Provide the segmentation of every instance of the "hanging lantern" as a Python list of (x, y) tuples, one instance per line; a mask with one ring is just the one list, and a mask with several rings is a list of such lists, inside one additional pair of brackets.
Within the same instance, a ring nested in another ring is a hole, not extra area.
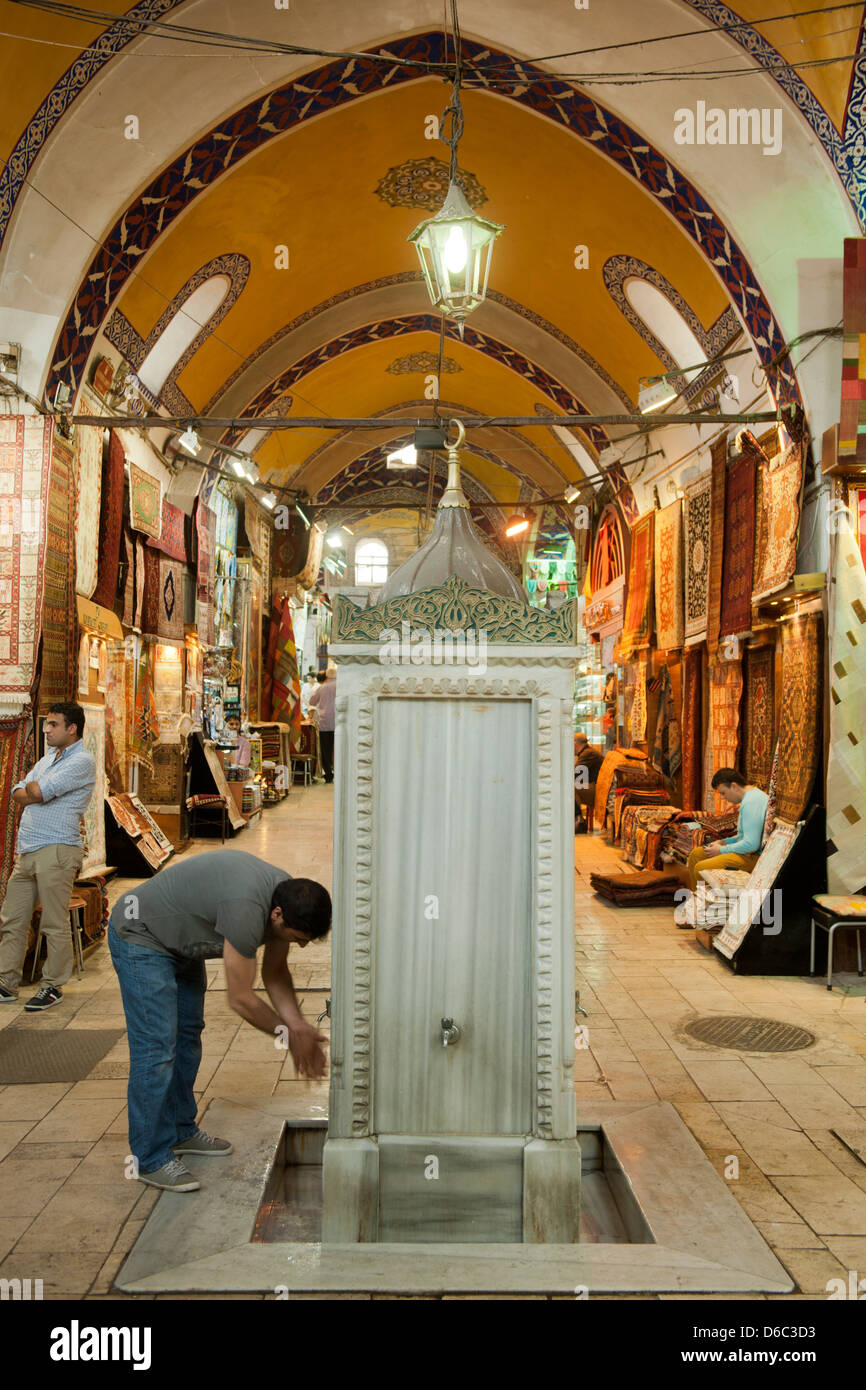
[(458, 183), (452, 178), (444, 204), (437, 214), (421, 223), (408, 238), (416, 247), (432, 305), (455, 320), (462, 338), (465, 318), (485, 300), (493, 243), (503, 229), (502, 225), (473, 213)]
[[(450, 147), (449, 186), (443, 206), (434, 216), (423, 221), (408, 238), (416, 247), (432, 304), (445, 315), (455, 319), (462, 339), (465, 317), (485, 300), (493, 243), (504, 227), (473, 212), (458, 182), (457, 150), (464, 124), (460, 93), (459, 68), (453, 83), (451, 101), (440, 122), (439, 138)], [(445, 122), (451, 115), (451, 139), (445, 136)]]

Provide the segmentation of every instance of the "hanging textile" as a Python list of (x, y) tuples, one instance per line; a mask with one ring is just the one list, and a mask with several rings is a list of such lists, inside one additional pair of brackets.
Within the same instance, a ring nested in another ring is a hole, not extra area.
[(787, 620), (782, 624), (782, 700), (780, 713), (777, 780), (777, 818), (794, 824), (802, 817), (809, 802), (818, 765), (822, 736), (822, 632), (821, 613), (810, 613)]
[(761, 646), (746, 649), (744, 661), (744, 689), (742, 745), (742, 771), (749, 783), (767, 791), (772, 767), (775, 730), (774, 725), (774, 684), (775, 650), (772, 642)]
[(607, 800), (618, 768), (623, 768), (629, 771), (647, 768), (647, 754), (637, 749), (616, 749), (612, 750), (606, 754), (597, 779), (594, 812), (595, 823), (599, 828), (603, 826), (607, 812)]
[(109, 609), (113, 609), (117, 592), (118, 568), (123, 527), (123, 511), (125, 487), (124, 449), (118, 433), (112, 430), (109, 437), (109, 443), (104, 467), (98, 545), (98, 580), (93, 596), (93, 601)]
[(134, 530), (155, 538), (159, 538), (161, 531), (162, 501), (162, 490), (160, 480), (130, 461), (129, 468), (130, 506), (130, 526)]
[(146, 543), (149, 547), (157, 549), (172, 558), (184, 563), (188, 559), (185, 532), (185, 515), (181, 508), (162, 498), (160, 534), (158, 538), (149, 538)]
[(726, 436), (715, 440), (711, 446), (711, 467), (708, 584), (707, 615), (707, 641), (710, 658), (714, 657), (718, 644), (720, 628), (723, 564), (725, 543), (725, 497), (727, 441)]
[(324, 537), (325, 532), (314, 523), (310, 529), (309, 546), (306, 563), (296, 578), (297, 585), (304, 589), (309, 589), (315, 584), (321, 567)]
[(647, 694), (646, 690), (647, 672), (647, 666), (645, 662), (639, 662), (636, 667), (636, 671), (633, 702), (630, 717), (630, 733), (633, 742), (644, 742), (646, 735), (647, 707)]
[(131, 655), (122, 642), (109, 642), (106, 667), (105, 708), (106, 740), (105, 760), (110, 789), (115, 792), (126, 790), (129, 782), (128, 771), (128, 746), (132, 721), (133, 685), (133, 665)]
[(0, 415), (0, 713), (19, 714), (29, 702), (35, 677), (42, 618), (47, 527), (42, 522), (48, 508), (54, 425), (49, 417)]
[(124, 575), (124, 589), (122, 613), (122, 622), (129, 626), (135, 626), (135, 553), (134, 538), (130, 532), (124, 530), (123, 539)]
[(779, 742), (777, 738), (774, 749), (768, 788), (768, 801), (762, 835), (762, 846), (766, 843), (775, 827), (777, 810), (777, 782)]
[(0, 718), (0, 805), (4, 809), (0, 819), (0, 903), (4, 897), (8, 879), (14, 863), (17, 829), (22, 809), (12, 801), (12, 790), (16, 783), (24, 779), (37, 760), (35, 755), (31, 718), (22, 714), (12, 718)]
[(653, 753), (653, 764), (669, 777), (674, 777), (680, 768), (682, 759), (681, 732), (675, 709), (670, 672), (665, 664), (653, 684), (653, 689), (658, 691), (659, 699)]
[(44, 573), (44, 595), (42, 613), (42, 665), (39, 682), (38, 709), (44, 713), (52, 702), (70, 700), (74, 690), (76, 651), (76, 612), (74, 562), (75, 530), (74, 452), (71, 443), (54, 431), (51, 471), (47, 502), (47, 534)]
[(160, 553), (149, 549), (139, 541), (139, 549), (136, 557), (137, 563), (140, 558), (144, 579), (144, 594), (140, 628), (144, 634), (155, 636), (159, 634), (162, 604), (160, 590)]
[(682, 744), (682, 790), (683, 810), (694, 811), (702, 808), (701, 747), (702, 723), (702, 647), (696, 646), (685, 649), (683, 675)]
[[(76, 554), (76, 591), (88, 599), (93, 595), (98, 578), (99, 534), (104, 442), (104, 426), (78, 425), (75, 429), (76, 473), (76, 523), (75, 532)], [(102, 404), (85, 390), (79, 406), (80, 413), (100, 416), (103, 412)]]
[(96, 779), (90, 800), (84, 814), (85, 857), (82, 866), (82, 875), (105, 864), (106, 849), (104, 811), (105, 746), (105, 709), (103, 705), (83, 705), (85, 724), (82, 742), (93, 758), (96, 766)]
[(183, 594), (182, 566), (175, 560), (170, 558), (160, 558), (158, 562), (158, 618), (157, 631), (159, 636), (163, 638), (182, 641), (184, 637)]
[(216, 642), (214, 604), (213, 599), (216, 517), (200, 497), (196, 510), (197, 568), (196, 591), (196, 622), (199, 638), (203, 645), (214, 646)]
[[(736, 769), (737, 765), (739, 714), (743, 680), (741, 658), (716, 662), (710, 665), (710, 743), (712, 772), (723, 767)], [(722, 812), (726, 804), (717, 791), (715, 797), (715, 809), (717, 814)]]
[(711, 477), (709, 472), (686, 489), (685, 506), (685, 638), (702, 638), (706, 635), (709, 573)]
[(272, 612), (271, 624), (276, 626), (271, 671), (271, 712), (269, 719), (289, 724), (291, 746), (296, 749), (300, 744), (301, 724), (300, 684), (289, 597), (283, 597), (281, 604), (275, 603)]
[(801, 445), (795, 445), (783, 453), (778, 454), (761, 469), (762, 481), (763, 546), (757, 556), (757, 575), (754, 592), (754, 598), (764, 597), (785, 587), (790, 581), (796, 566), (796, 546), (800, 512), (800, 499), (803, 473)]
[(855, 496), (857, 533), (862, 564), (866, 567), (866, 490), (857, 490)]
[(682, 503), (680, 498), (657, 513), (655, 521), (654, 570), (656, 637), (657, 646), (662, 652), (682, 647), (684, 637), (683, 556)]
[(147, 768), (152, 771), (152, 749), (159, 739), (159, 726), (156, 709), (152, 675), (150, 666), (151, 654), (149, 645), (143, 643), (139, 662), (134, 704), (132, 732), (130, 742), (131, 755)]
[(651, 625), (652, 569), (655, 513), (651, 511), (637, 521), (632, 529), (631, 548), (626, 608), (622, 641), (624, 652), (649, 642)]
[(751, 606), (755, 545), (755, 500), (756, 448), (745, 440), (742, 451), (733, 461), (727, 471), (725, 494), (724, 539), (720, 618), (720, 632), (723, 637), (748, 632), (751, 628)]
[(827, 853), (828, 893), (860, 892), (866, 880), (866, 749), (863, 713), (866, 684), (866, 574), (857, 541), (846, 517), (837, 535), (830, 598), (830, 744), (827, 778)]

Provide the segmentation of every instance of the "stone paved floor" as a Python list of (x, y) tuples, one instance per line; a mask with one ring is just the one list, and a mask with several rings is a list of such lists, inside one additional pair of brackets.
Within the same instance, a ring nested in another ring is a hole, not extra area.
[[(793, 1298), (825, 1298), (827, 1280), (866, 1270), (866, 1167), (830, 1132), (840, 1125), (866, 1132), (866, 999), (827, 993), (819, 979), (738, 977), (674, 926), (670, 908), (614, 909), (592, 894), (588, 877), (593, 868), (624, 868), (616, 852), (596, 836), (575, 839), (576, 988), (587, 1011), (588, 1047), (577, 1052), (575, 1087), (578, 1100), (658, 1098), (672, 1103), (721, 1175), (736, 1156), (740, 1173), (729, 1187), (798, 1284)], [(82, 1083), (0, 1086), (0, 1278), (42, 1278), (45, 1297), (95, 1299), (135, 1297), (112, 1293), (112, 1282), (159, 1195), (120, 1176), (127, 1151), (125, 1092), (128, 1053), (123, 1039)], [(215, 1096), (295, 1094), (310, 1083), (297, 1080), (286, 1053), (275, 1058), (272, 1040), (242, 1023), (226, 1004), (219, 962), (208, 965), (209, 987), (199, 1092), (203, 1105)], [(299, 789), (229, 845), (331, 885), (331, 788)], [(817, 1044), (804, 1053), (759, 1058), (689, 1043), (679, 1029), (690, 1016), (717, 1012), (759, 1015), (796, 1023), (816, 1033)], [(119, 991), (105, 946), (90, 953), (82, 981), (70, 980), (61, 1006), (28, 1022), (27, 1027), (124, 1027)], [(308, 1018), (320, 1012), (329, 982), (328, 947), (313, 945), (289, 958)], [(31, 990), (23, 988), (20, 1004), (0, 1008), (0, 1029), (18, 1017)], [(219, 845), (198, 840), (186, 854), (203, 853)], [(134, 881), (114, 882), (112, 901)]]

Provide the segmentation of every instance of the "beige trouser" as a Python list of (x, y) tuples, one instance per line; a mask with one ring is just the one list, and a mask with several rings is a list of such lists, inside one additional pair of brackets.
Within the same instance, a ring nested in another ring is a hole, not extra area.
[(0, 982), (9, 990), (18, 990), (32, 916), (37, 904), (41, 902), (41, 924), (47, 947), (47, 956), (42, 978), (43, 985), (61, 986), (69, 980), (73, 967), (73, 953), (69, 911), (71, 889), (83, 863), (82, 848), (59, 844), (18, 855), (8, 883), (0, 917)]

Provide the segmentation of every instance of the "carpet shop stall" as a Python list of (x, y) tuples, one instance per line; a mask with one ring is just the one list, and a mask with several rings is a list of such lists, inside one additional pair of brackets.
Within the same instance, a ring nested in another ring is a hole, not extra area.
[[(693, 926), (703, 946), (719, 950), (734, 970), (764, 973), (806, 973), (809, 963), (809, 912), (811, 896), (825, 889), (824, 677), (827, 598), (824, 574), (795, 573), (806, 447), (800, 423), (790, 438), (774, 427), (759, 439), (746, 430), (720, 435), (712, 445), (710, 468), (671, 503), (639, 516), (622, 551), (625, 582), (621, 632), (612, 653), (616, 683), (616, 746), (607, 753), (596, 784), (595, 827), (606, 829), (637, 874), (595, 875), (595, 890), (622, 906), (680, 902), (684, 868), (693, 847), (734, 834), (738, 812), (710, 788), (714, 770), (728, 766), (770, 795), (761, 853), (753, 872), (727, 871), (699, 879), (696, 897), (676, 909), (681, 925)], [(600, 636), (616, 619), (607, 594), (599, 598), (594, 585), (586, 606), (586, 626)], [(768, 900), (782, 914), (768, 925)]]

